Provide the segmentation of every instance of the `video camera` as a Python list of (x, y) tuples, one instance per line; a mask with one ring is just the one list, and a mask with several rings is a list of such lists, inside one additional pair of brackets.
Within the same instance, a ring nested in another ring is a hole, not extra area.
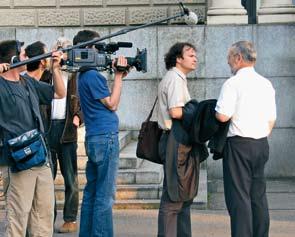
[[(112, 42), (107, 44), (103, 42), (99, 42), (94, 44), (95, 48), (79, 48), (73, 49), (68, 51), (67, 60), (63, 64), (62, 69), (66, 71), (74, 72), (79, 71), (85, 71), (91, 69), (96, 69), (100, 71), (107, 70), (112, 72), (112, 60), (111, 55), (114, 55), (116, 51), (122, 48), (132, 48), (132, 42)], [(137, 71), (147, 72), (147, 50), (145, 49), (141, 50), (137, 49), (137, 53), (135, 57), (126, 57), (128, 65), (128, 67), (120, 67), (115, 64), (115, 68), (119, 71), (127, 71), (131, 67), (135, 67)]]

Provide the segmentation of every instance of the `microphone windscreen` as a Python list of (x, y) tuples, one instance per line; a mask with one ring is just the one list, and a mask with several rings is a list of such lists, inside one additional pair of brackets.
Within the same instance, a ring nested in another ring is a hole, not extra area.
[(190, 10), (188, 15), (184, 16), (184, 20), (187, 25), (196, 25), (198, 22), (198, 18), (197, 14), (191, 11)]

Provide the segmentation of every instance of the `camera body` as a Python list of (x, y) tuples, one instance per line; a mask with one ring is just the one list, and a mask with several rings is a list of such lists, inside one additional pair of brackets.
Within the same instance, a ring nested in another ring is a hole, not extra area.
[[(94, 68), (94, 67), (101, 71), (106, 70), (111, 63), (112, 60), (111, 60), (110, 56), (105, 53), (99, 53), (94, 49), (90, 49), (86, 48), (84, 49), (74, 49), (68, 52), (68, 58), (63, 66), (63, 68), (64, 70), (73, 72), (80, 71), (80, 68), (86, 68), (84, 67)], [(66, 67), (64, 67), (65, 64)]]
[[(83, 71), (95, 68), (100, 71), (108, 70), (112, 73), (112, 62), (113, 60), (111, 56), (118, 50), (122, 47), (126, 47), (131, 48), (133, 43), (127, 42), (120, 42), (116, 43), (112, 42), (108, 44), (104, 43), (99, 43), (95, 44), (95, 48), (80, 48), (69, 50), (67, 54), (67, 60), (63, 62), (62, 69), (68, 71), (72, 72)], [(116, 67), (116, 62), (115, 65), (116, 69), (120, 71), (127, 71), (131, 67), (135, 67), (137, 71), (147, 72), (147, 53), (146, 49), (141, 50), (137, 49), (137, 53), (135, 57), (126, 57), (128, 65), (128, 67), (124, 68), (120, 67)]]

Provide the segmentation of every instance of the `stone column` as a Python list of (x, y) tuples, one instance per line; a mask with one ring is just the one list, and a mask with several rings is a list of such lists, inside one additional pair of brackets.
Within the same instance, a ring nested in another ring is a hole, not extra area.
[(258, 23), (288, 23), (295, 22), (295, 8), (293, 4), (292, 5), (292, 0), (262, 0), (261, 3), (260, 9), (258, 11)]
[(208, 25), (217, 24), (246, 24), (248, 23), (248, 19), (247, 12), (241, 4), (241, 0), (212, 0), (210, 1), (209, 2), (209, 9), (207, 13), (207, 23)]

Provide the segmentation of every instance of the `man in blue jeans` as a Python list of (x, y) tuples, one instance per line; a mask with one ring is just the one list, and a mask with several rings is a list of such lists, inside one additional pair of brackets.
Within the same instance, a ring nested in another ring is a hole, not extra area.
[[(116, 177), (118, 168), (119, 156), (118, 128), (119, 123), (118, 118), (115, 112), (118, 107), (120, 99), (122, 84), (122, 79), (128, 73), (115, 70), (113, 86), (111, 93), (108, 87), (106, 78), (96, 70), (91, 69), (80, 72), (78, 79), (78, 91), (86, 129), (85, 146), (88, 159), (86, 167), (86, 174), (87, 182), (84, 191), (81, 210), (80, 227), (79, 237), (113, 237), (112, 206), (114, 202), (116, 187)], [(73, 40), (74, 45), (100, 37), (96, 31), (84, 30), (77, 33)], [(121, 56), (117, 60), (117, 65), (121, 67), (127, 67), (127, 60)]]

